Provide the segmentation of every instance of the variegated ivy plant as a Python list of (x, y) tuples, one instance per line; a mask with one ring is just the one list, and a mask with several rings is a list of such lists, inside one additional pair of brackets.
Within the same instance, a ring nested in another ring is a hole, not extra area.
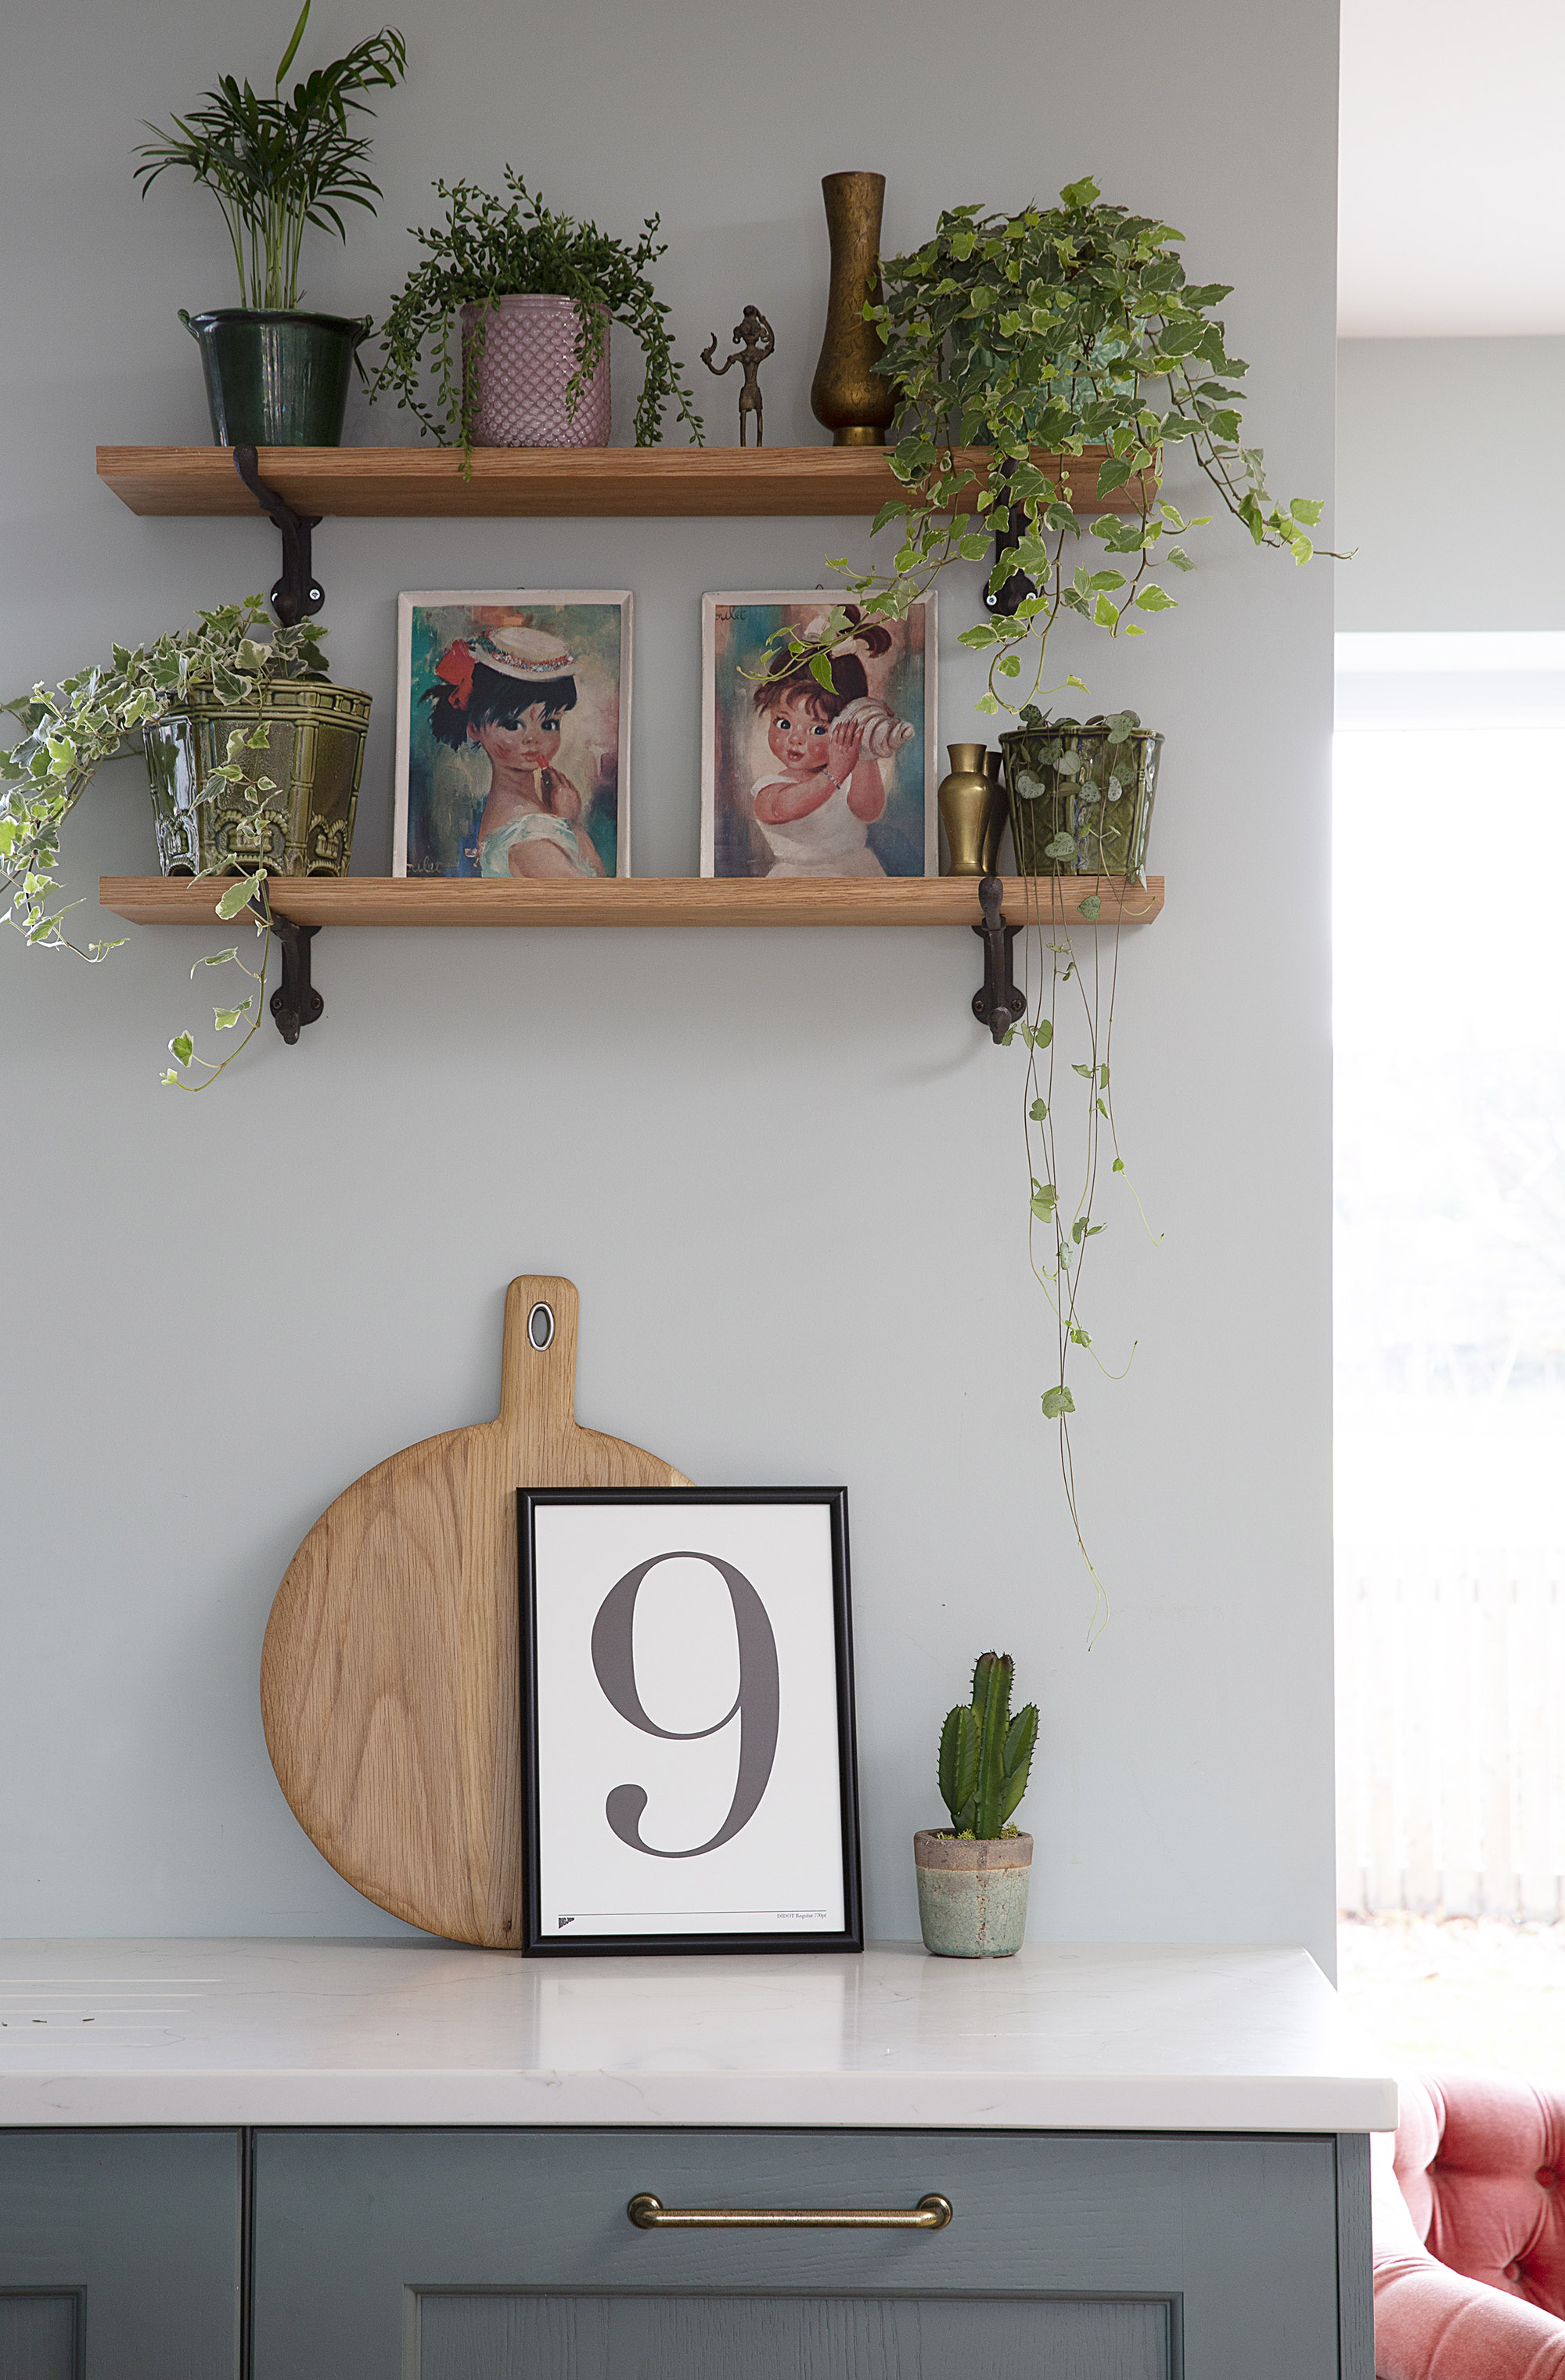
[[(883, 264), (884, 298), (864, 309), (886, 342), (879, 370), (898, 391), (889, 463), (902, 492), (880, 508), (874, 531), (898, 524), (901, 540), (891, 567), (853, 572), (841, 561), (846, 599), (873, 615), (901, 617), (953, 561), (983, 562), (1002, 525), (1015, 539), (988, 575), (991, 598), (1020, 570), (1033, 584), (1012, 616), (995, 615), (964, 631), (960, 641), (989, 658), (989, 686), (977, 708), (990, 714), (1036, 699), (1042, 686), (1049, 634), (1067, 611), (1112, 634), (1141, 635), (1147, 617), (1177, 604), (1155, 571), (1195, 567), (1182, 540), (1215, 516), (1187, 517), (1160, 492), (1162, 455), (1182, 446), (1254, 542), (1286, 549), (1300, 565), (1310, 559), (1323, 504), (1308, 497), (1280, 504), (1268, 491), (1261, 449), (1243, 441), (1244, 361), (1230, 354), (1218, 308), (1232, 292), (1227, 284), (1190, 284), (1177, 251), (1183, 236), (1164, 223), (1102, 201), (1097, 183), (1086, 177), (1063, 188), (1058, 206), (988, 215), (973, 203), (943, 212), (928, 244)], [(1133, 509), (1082, 518), (1062, 460), (1106, 448), (1095, 482), (1099, 500), (1130, 489)], [(830, 650), (848, 630), (840, 607), (815, 649), (794, 641), (790, 660), (809, 652), (828, 675)], [(1035, 644), (1031, 690), (1022, 693), (1025, 646)], [(1084, 533), (1101, 544), (1101, 555), (1079, 558)]]
[[(326, 676), (319, 649), (325, 631), (313, 622), (276, 627), (261, 596), (198, 613), (198, 625), (162, 635), (146, 648), (114, 647), (111, 660), (0, 706), (21, 722), (24, 733), (0, 761), (0, 915), (35, 948), (67, 950), (94, 964), (122, 944), (115, 941), (72, 941), (64, 921), (76, 905), (60, 900), (60, 840), (63, 827), (101, 766), (138, 745), (145, 725), (178, 709), (192, 693), (212, 691), (227, 706), (258, 705), (256, 725), (231, 730), (223, 763), (208, 773), (200, 799), (235, 787), (259, 823), (280, 818), (274, 781), (246, 767), (246, 752), (268, 747), (269, 735), (259, 708), (266, 686), (274, 679)], [(192, 1035), (181, 1031), (168, 1045), (177, 1063), (161, 1080), (188, 1089), (204, 1088), (248, 1042), (258, 1027), (271, 939), (262, 870), (252, 875), (226, 880), (215, 914), (226, 921), (256, 903), (262, 949), (257, 967), (247, 965), (235, 946), (197, 962), (198, 966), (237, 965), (255, 989), (236, 1004), (213, 1006), (214, 1030), (231, 1031), (249, 1019), (245, 1038), (219, 1061), (196, 1056)]]
[[(1060, 732), (1049, 765), (1057, 783), (1082, 767), (1065, 735), (1075, 720), (1049, 719), (1043, 688), (1050, 633), (1065, 613), (1113, 636), (1139, 636), (1157, 613), (1176, 608), (1166, 579), (1195, 567), (1184, 540), (1216, 516), (1187, 516), (1162, 492), (1163, 466), (1182, 449), (1255, 543), (1284, 549), (1300, 565), (1314, 552), (1322, 503), (1273, 500), (1260, 448), (1245, 441), (1242, 383), (1248, 367), (1231, 352), (1218, 310), (1231, 293), (1228, 285), (1191, 283), (1178, 254), (1183, 236), (1159, 220), (1105, 201), (1090, 178), (1068, 184), (1056, 205), (988, 214), (970, 203), (942, 212), (931, 239), (914, 252), (883, 263), (884, 297), (864, 310), (885, 339), (879, 370), (896, 386), (890, 466), (899, 491), (880, 509), (875, 531), (895, 526), (900, 540), (889, 566), (853, 571), (843, 560), (843, 603), (827, 617), (818, 644), (784, 635), (788, 666), (803, 660), (828, 685), (831, 648), (850, 632), (849, 601), (866, 616), (902, 617), (953, 562), (985, 563), (999, 529), (1010, 540), (987, 575), (991, 603), (1023, 573), (1028, 587), (1010, 617), (999, 610), (966, 629), (960, 641), (988, 660), (979, 711)], [(1099, 947), (1101, 901), (1095, 892), (1079, 905), (1091, 947), (1079, 956), (1046, 880), (1029, 879), (1025, 947), (1030, 1002), (1016, 1032), (1027, 1053), (1023, 1132), (1026, 1139), (1030, 1262), (1052, 1310), (1057, 1345), (1042, 1396), (1043, 1416), (1057, 1427), (1064, 1500), (1098, 1598), (1092, 1633), (1107, 1617), (1103, 1592), (1081, 1532), (1070, 1418), (1076, 1411), (1069, 1373), (1079, 1354), (1098, 1361), (1079, 1305), (1082, 1271), (1093, 1240), (1105, 1229), (1097, 1198), (1103, 1177), (1124, 1173), (1113, 1117), (1111, 1046), (1120, 911)], [(1074, 872), (1101, 869), (1087, 808), (1076, 802), (1047, 846), (1047, 857)], [(1116, 797), (1112, 749), (1138, 724), (1132, 711), (1098, 722), (1110, 748), (1103, 760), (1105, 799)], [(1098, 499), (1117, 497), (1130, 508), (1091, 516), (1072, 495), (1084, 469)], [(1090, 447), (1103, 455), (1091, 481), (1091, 464), (1067, 470)], [(1082, 1126), (1056, 1096), (1079, 1100)]]

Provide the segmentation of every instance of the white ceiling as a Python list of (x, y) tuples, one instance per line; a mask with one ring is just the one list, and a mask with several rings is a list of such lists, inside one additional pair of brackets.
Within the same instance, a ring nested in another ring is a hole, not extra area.
[(1344, 336), (1490, 335), (1565, 333), (1565, 0), (1494, 0), (1475, 9), (1470, 0), (1341, 0), (1341, 122), (1339, 327)]

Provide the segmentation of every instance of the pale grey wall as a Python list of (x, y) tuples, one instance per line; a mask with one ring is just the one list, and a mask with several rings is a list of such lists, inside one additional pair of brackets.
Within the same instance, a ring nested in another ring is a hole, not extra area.
[[(0, 949), (5, 1062), (5, 1589), (0, 1928), (6, 1932), (374, 1931), (390, 1924), (334, 1878), (293, 1824), (265, 1762), (254, 1680), (269, 1598), (298, 1537), (340, 1487), (392, 1448), (493, 1409), (503, 1284), (523, 1268), (566, 1271), (583, 1294), (580, 1413), (712, 1481), (846, 1479), (852, 1493), (870, 1927), (915, 1930), (908, 1835), (933, 1816), (933, 1731), (980, 1644), (1009, 1645), (1045, 1713), (1035, 1929), (1058, 1937), (1305, 1940), (1328, 1958), (1332, 1897), (1328, 1419), (1328, 761), (1331, 583), (1221, 528), (1177, 611), (1134, 646), (1064, 643), (1101, 703), (1134, 702), (1170, 739), (1154, 854), (1170, 905), (1121, 958), (1120, 1117), (1158, 1247), (1120, 1199), (1089, 1303), (1100, 1347), (1140, 1349), (1122, 1386), (1081, 1377), (1077, 1475), (1113, 1621), (1088, 1654), (1090, 1600), (1037, 1409), (1049, 1333), (1025, 1254), (1019, 1053), (996, 1053), (969, 1016), (979, 953), (967, 934), (329, 933), (317, 945), (328, 1015), (290, 1052), (271, 1033), (209, 1099), (156, 1087), (164, 1038), (196, 1009), (185, 972), (206, 941), (184, 929), (138, 930), (103, 968)], [(411, 0), (411, 86), (382, 111), (382, 218), (311, 264), (311, 296), (348, 311), (384, 304), (437, 173), (494, 178), (509, 156), (560, 205), (625, 229), (660, 206), (672, 246), (663, 278), (685, 358), (753, 298), (777, 326), (768, 423), (775, 442), (815, 435), (805, 404), (825, 290), (819, 174), (870, 164), (889, 173), (888, 243), (912, 243), (945, 201), (1017, 202), (1095, 166), (1124, 200), (1180, 224), (1196, 275), (1232, 281), (1232, 341), (1254, 362), (1255, 425), (1285, 492), (1330, 492), (1336, 9), (991, 0), (980, 18), (920, 0), (584, 4), (553, 12)], [(137, 522), (92, 478), (93, 442), (202, 438), (196, 364), (174, 309), (229, 300), (220, 228), (208, 201), (170, 183), (139, 206), (128, 176), (136, 132), (228, 67), (269, 76), (288, 16), (189, 0), (63, 1), (12, 26), (6, 79), (7, 534), (0, 676), (26, 684), (271, 578), (276, 544), (261, 523)], [(811, 522), (333, 523), (318, 537), (337, 674), (377, 694), (356, 865), (388, 866), (395, 591), (417, 585), (629, 584), (638, 598), (634, 803), (642, 870), (689, 871), (697, 854), (698, 598), (703, 587), (809, 583), (860, 531)], [(139, 769), (107, 774), (71, 839), (74, 884), (152, 864)], [(971, 733), (973, 574), (944, 595), (943, 730)], [(328, 0), (320, 42), (369, 30), (368, 6)]]
[(1357, 550), (1352, 565), (1337, 571), (1336, 626), (1346, 631), (1502, 631), (1565, 628), (1565, 592), (1557, 561), (1565, 532), (1565, 488), (1556, 460), (1565, 409), (1565, 336), (1352, 339), (1340, 342), (1338, 370), (1338, 543)]

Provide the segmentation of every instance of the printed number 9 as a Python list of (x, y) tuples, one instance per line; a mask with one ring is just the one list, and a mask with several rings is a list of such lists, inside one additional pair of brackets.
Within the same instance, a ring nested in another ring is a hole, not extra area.
[[(752, 1818), (766, 1791), (775, 1758), (779, 1724), (779, 1670), (774, 1635), (761, 1598), (743, 1572), (716, 1557), (698, 1553), (666, 1553), (638, 1564), (621, 1578), (605, 1597), (592, 1628), (591, 1658), (599, 1682), (611, 1706), (628, 1722), (648, 1734), (667, 1741), (697, 1741), (716, 1733), (738, 1718), (740, 1731), (739, 1760), (733, 1801), (720, 1829), (707, 1841), (682, 1851), (662, 1851), (643, 1841), (639, 1825), (649, 1799), (644, 1788), (627, 1783), (614, 1787), (607, 1796), (604, 1812), (613, 1833), (629, 1847), (656, 1857), (681, 1858), (701, 1855), (733, 1840)], [(661, 1562), (683, 1560), (706, 1561), (724, 1579), (733, 1607), (738, 1654), (739, 1686), (731, 1708), (710, 1727), (685, 1731), (666, 1730), (652, 1721), (641, 1705), (635, 1671), (634, 1626), (637, 1597), (645, 1577)]]

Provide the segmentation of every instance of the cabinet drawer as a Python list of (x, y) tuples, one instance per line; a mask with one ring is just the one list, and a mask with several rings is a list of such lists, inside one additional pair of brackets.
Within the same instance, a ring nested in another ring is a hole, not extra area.
[(4, 2380), (233, 2380), (239, 2368), (241, 2163), (238, 2133), (188, 2131), (18, 2131), (0, 2132), (0, 2374)]
[[(1336, 2150), (1331, 2139), (940, 2133), (651, 2131), (267, 2131), (255, 2143), (254, 2380), (928, 2380), (977, 2354), (1027, 2380), (1340, 2380)], [(929, 2192), (951, 2200), (953, 2219), (940, 2230), (637, 2229), (626, 2204), (646, 2191), (666, 2206), (911, 2208)]]

